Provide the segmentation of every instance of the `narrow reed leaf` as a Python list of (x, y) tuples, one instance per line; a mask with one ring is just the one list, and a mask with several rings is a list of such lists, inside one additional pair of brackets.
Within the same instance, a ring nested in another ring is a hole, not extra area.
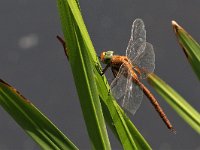
[[(151, 149), (149, 145), (137, 130), (132, 123), (109, 93), (109, 86), (105, 77), (100, 75), (101, 69), (102, 69), (95, 51), (82, 18), (80, 11), (80, 7), (75, 0), (58, 0), (58, 7), (61, 20), (62, 29), (63, 31), (67, 47), (66, 53), (68, 54), (73, 74), (80, 100), (81, 105), (83, 112), (89, 135), (94, 149), (110, 149), (109, 145), (107, 141), (107, 136), (104, 132), (105, 127), (104, 122), (100, 116), (98, 119), (98, 113), (101, 113), (101, 108), (99, 105), (99, 99), (100, 97), (103, 112), (105, 119), (114, 133), (120, 141), (124, 149)], [(99, 118), (100, 122), (97, 122)]]
[(148, 78), (148, 81), (155, 89), (166, 101), (186, 122), (197, 132), (200, 134), (200, 115), (186, 100), (173, 89), (167, 84), (157, 76), (154, 74), (150, 74)]
[(98, 92), (97, 87), (95, 81), (94, 70), (94, 66), (92, 63), (91, 55), (87, 52), (91, 50), (90, 49), (94, 50), (90, 40), (85, 26), (78, 6), (76, 0), (58, 0), (57, 2), (61, 20), (61, 23), (66, 43), (67, 43), (67, 52), (72, 71), (76, 86), (79, 97), (82, 110), (91, 143), (93, 149), (104, 149), (108, 150), (111, 149), (110, 144), (108, 137), (105, 123), (102, 111)]
[(34, 141), (39, 144), (42, 149), (53, 149), (57, 150), (64, 149), (76, 150), (77, 148), (56, 126), (45, 116), (28, 100), (21, 95), (18, 91), (6, 83), (4, 81), (0, 80), (0, 104), (13, 118), (24, 130), (27, 134), (31, 136)]
[(179, 43), (183, 50), (186, 56), (194, 71), (200, 80), (200, 46), (183, 28), (174, 21), (172, 21), (172, 25), (177, 38)]

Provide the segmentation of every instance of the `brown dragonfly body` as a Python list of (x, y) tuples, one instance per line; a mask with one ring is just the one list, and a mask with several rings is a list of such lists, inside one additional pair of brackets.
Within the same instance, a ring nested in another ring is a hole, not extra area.
[(127, 110), (134, 115), (141, 103), (142, 99), (142, 94), (143, 92), (150, 101), (168, 128), (174, 132), (175, 131), (169, 120), (165, 114), (163, 110), (152, 93), (148, 89), (140, 80), (148, 77), (148, 74), (152, 73), (154, 69), (155, 65), (154, 60), (155, 62), (155, 57), (153, 47), (150, 43), (146, 42), (146, 33), (142, 19), (136, 19), (133, 24), (131, 38), (129, 42), (126, 52), (126, 56), (113, 55), (113, 51), (101, 52), (101, 61), (107, 65), (102, 72), (103, 75), (110, 66), (112, 71), (115, 78), (111, 84), (111, 91), (114, 97), (118, 100), (122, 99), (122, 107)]
[[(135, 69), (134, 68), (129, 59), (125, 56), (113, 55), (111, 60), (109, 64), (107, 65), (112, 68), (111, 69), (113, 73), (113, 74), (116, 78), (118, 72), (121, 65), (124, 65), (125, 71), (126, 69), (127, 74), (124, 74), (124, 76), (127, 76), (128, 72), (131, 74), (133, 82), (134, 82), (139, 86), (150, 101), (166, 125), (170, 130), (174, 130), (173, 127), (170, 122), (163, 110), (154, 96), (148, 89), (145, 85), (141, 83), (136, 72), (138, 72), (140, 75), (140, 71), (139, 68)], [(103, 51), (101, 55), (101, 59), (103, 62), (104, 53)], [(106, 67), (103, 71), (104, 74), (108, 67)]]

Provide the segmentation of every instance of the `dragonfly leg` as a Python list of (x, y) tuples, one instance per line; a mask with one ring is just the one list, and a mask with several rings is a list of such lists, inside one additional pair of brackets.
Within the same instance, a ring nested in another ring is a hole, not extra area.
[(102, 70), (101, 76), (104, 75), (107, 70), (110, 66), (110, 64), (105, 65), (107, 66)]
[(63, 46), (65, 54), (66, 54), (67, 58), (68, 58), (67, 50), (65, 41), (64, 40), (64, 39), (57, 35), (56, 37)]
[(111, 67), (111, 70), (115, 78), (116, 78), (117, 75), (119, 71), (117, 70), (115, 69), (117, 68)]

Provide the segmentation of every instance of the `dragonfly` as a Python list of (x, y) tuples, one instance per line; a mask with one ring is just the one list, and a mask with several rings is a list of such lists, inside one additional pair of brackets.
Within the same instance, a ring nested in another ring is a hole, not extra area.
[(133, 23), (131, 33), (131, 37), (128, 44), (126, 51), (126, 56), (114, 55), (114, 51), (105, 51), (101, 53), (100, 59), (102, 63), (107, 64), (105, 68), (102, 71), (102, 76), (106, 71), (110, 67), (115, 78), (111, 83), (110, 89), (112, 94), (122, 107), (125, 110), (134, 115), (140, 106), (144, 95), (148, 98), (168, 128), (175, 133), (175, 131), (172, 125), (163, 110), (154, 96), (148, 89), (141, 81), (147, 78), (149, 74), (153, 73), (155, 66), (155, 55), (154, 50), (152, 44), (146, 42), (146, 32), (144, 23), (142, 19), (136, 19)]

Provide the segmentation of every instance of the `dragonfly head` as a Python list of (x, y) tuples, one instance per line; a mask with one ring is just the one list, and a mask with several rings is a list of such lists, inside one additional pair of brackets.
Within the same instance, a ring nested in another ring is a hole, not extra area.
[(107, 52), (102, 52), (100, 58), (102, 63), (106, 64), (110, 63), (111, 60), (114, 52), (112, 51), (105, 51)]

